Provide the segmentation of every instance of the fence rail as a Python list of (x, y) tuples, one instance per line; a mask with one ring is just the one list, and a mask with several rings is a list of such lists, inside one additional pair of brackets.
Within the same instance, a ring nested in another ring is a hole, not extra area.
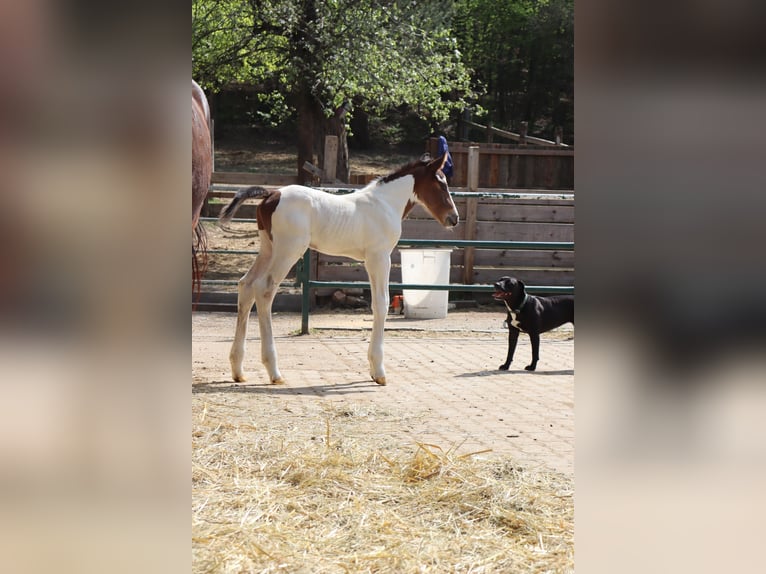
[[(573, 160), (573, 149), (510, 149), (498, 144), (480, 147), (457, 143), (451, 149), (456, 167), (452, 193), (463, 222), (460, 240), (453, 236), (438, 238), (444, 231), (434, 226), (427, 213), (416, 208), (403, 224), (404, 239), (399, 240), (398, 247), (452, 247), (458, 250), (452, 262), (450, 283), (435, 285), (412, 284), (400, 282), (389, 283), (390, 290), (425, 290), (485, 293), (493, 292), (494, 271), (502, 269), (505, 274), (522, 276), (530, 283), (529, 292), (536, 294), (574, 294), (574, 248), (573, 235), (574, 213), (572, 186), (568, 184), (571, 174), (566, 165)], [(295, 280), (285, 281), (282, 286), (301, 287), (302, 333), (307, 333), (312, 293), (345, 288), (370, 288), (361, 266), (346, 263), (342, 259), (318, 255), (312, 262), (310, 249), (296, 265)], [(228, 174), (213, 179), (211, 197), (227, 200), (244, 185), (282, 185), (283, 181), (264, 181), (259, 177)], [(326, 192), (338, 194), (350, 193), (363, 186), (337, 184), (320, 188)], [(243, 218), (237, 218), (237, 222), (254, 222), (255, 206), (242, 206)], [(211, 253), (245, 255), (256, 255), (258, 251), (215, 249)], [(205, 284), (235, 286), (238, 280), (202, 280)], [(210, 215), (216, 215), (221, 203), (210, 204)], [(566, 176), (552, 181), (545, 173)], [(510, 236), (524, 241), (499, 241)], [(203, 221), (215, 221), (215, 217), (205, 217)], [(514, 251), (513, 255), (506, 255), (504, 251)], [(394, 252), (394, 264), (399, 253)]]
[[(447, 240), (429, 240), (401, 239), (396, 246), (443, 247), (470, 247), (483, 249), (530, 250), (574, 250), (574, 242), (537, 242), (503, 241)], [(301, 334), (309, 334), (310, 290), (316, 288), (370, 288), (369, 282), (351, 281), (318, 281), (310, 279), (309, 272), (311, 265), (311, 250), (306, 250), (297, 268), (296, 283), (301, 286), (301, 307), (302, 311)], [(389, 290), (443, 290), (459, 292), (494, 292), (494, 286), (486, 284), (427, 284), (389, 283)], [(527, 291), (533, 294), (574, 294), (574, 286), (527, 286)]]

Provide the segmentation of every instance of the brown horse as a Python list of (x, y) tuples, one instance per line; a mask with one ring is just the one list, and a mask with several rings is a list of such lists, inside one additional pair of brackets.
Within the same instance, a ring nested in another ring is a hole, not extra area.
[(199, 294), (201, 283), (201, 278), (207, 265), (206, 244), (204, 229), (199, 221), (201, 210), (209, 189), (212, 172), (212, 145), (209, 126), (210, 114), (208, 103), (204, 93), (198, 84), (192, 80), (192, 211), (193, 247), (193, 291)]

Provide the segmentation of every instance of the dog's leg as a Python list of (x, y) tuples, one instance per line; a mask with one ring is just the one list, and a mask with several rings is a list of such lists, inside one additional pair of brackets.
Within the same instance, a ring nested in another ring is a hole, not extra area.
[(539, 349), (540, 337), (539, 333), (530, 333), (529, 335), (532, 348), (532, 360), (531, 364), (524, 368), (528, 371), (535, 371), (537, 363), (539, 359)]
[(511, 319), (509, 315), (508, 322), (509, 335), (508, 342), (508, 348), (507, 357), (505, 363), (498, 368), (501, 370), (508, 370), (513, 358), (519, 334), (519, 330), (510, 324)]

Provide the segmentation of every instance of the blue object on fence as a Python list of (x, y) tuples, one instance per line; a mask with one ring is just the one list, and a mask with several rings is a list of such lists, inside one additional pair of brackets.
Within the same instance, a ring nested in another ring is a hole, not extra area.
[(444, 173), (447, 178), (451, 178), (453, 174), (453, 163), (452, 158), (450, 153), (449, 155), (449, 150), (446, 138), (443, 136), (439, 136), (438, 142), (438, 146), (437, 157), (440, 157), (442, 154), (447, 153), (447, 159), (442, 168), (442, 172)]

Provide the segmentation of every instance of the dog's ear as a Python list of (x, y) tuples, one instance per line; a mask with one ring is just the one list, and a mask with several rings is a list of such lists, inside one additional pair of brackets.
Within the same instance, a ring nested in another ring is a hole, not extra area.
[(517, 282), (518, 285), (523, 289), (525, 289), (525, 284), (522, 280), (518, 279)]

